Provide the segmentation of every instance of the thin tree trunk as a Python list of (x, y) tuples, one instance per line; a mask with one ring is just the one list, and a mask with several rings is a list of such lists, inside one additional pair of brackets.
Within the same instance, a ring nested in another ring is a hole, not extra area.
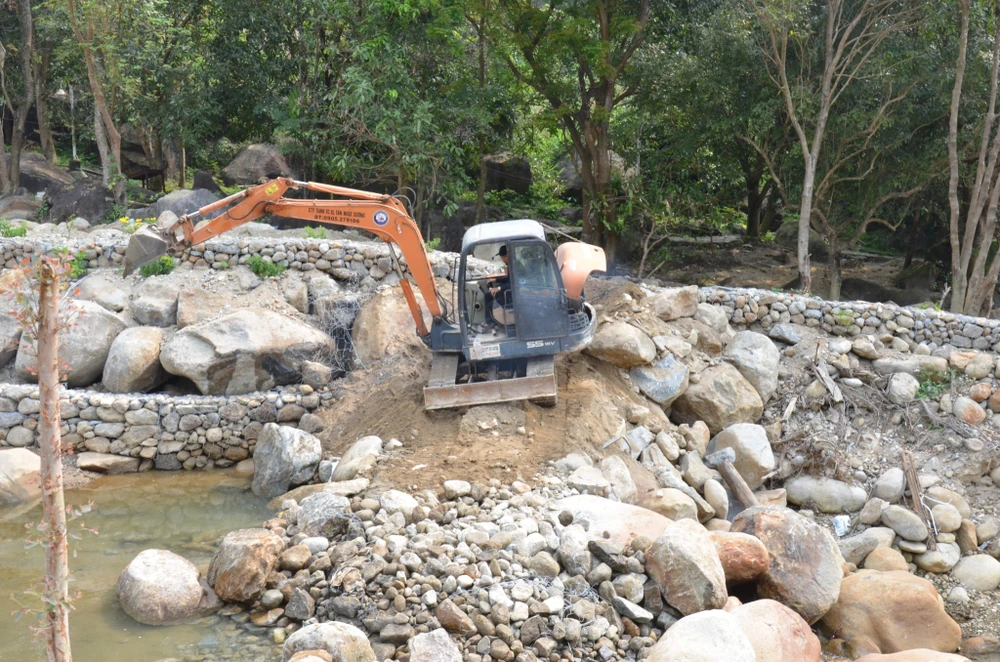
[(957, 140), (960, 101), (965, 72), (969, 25), (969, 0), (960, 0), (960, 31), (959, 52), (957, 57), (955, 82), (952, 92), (949, 120), (948, 153), (949, 161), (949, 235), (952, 258), (952, 288), (951, 311), (961, 313), (965, 300), (966, 284), (966, 274), (961, 261), (962, 247), (959, 236), (960, 208), (958, 197), (959, 171)]
[(179, 188), (186, 188), (187, 184), (186, 146), (182, 138), (180, 145), (180, 157), (179, 180)]
[(747, 208), (747, 239), (751, 240), (755, 240), (759, 239), (761, 233), (760, 231), (762, 206), (765, 194), (759, 187), (759, 178), (748, 178), (746, 180)]
[(108, 186), (111, 179), (112, 164), (110, 154), (110, 148), (106, 136), (103, 122), (101, 118), (99, 110), (95, 107), (94, 114), (94, 119), (95, 141), (97, 145), (101, 161), (102, 173), (102, 180), (105, 186)]
[(47, 528), (45, 591), (50, 604), (45, 616), (46, 620), (45, 636), (49, 662), (71, 662), (69, 630), (68, 577), (68, 547), (65, 504), (63, 490), (61, 424), (59, 395), (58, 348), (59, 276), (52, 263), (43, 260), (40, 267), (37, 355), (40, 406), (39, 427), (39, 446), (41, 457), (41, 474), (42, 498)]
[(814, 159), (806, 157), (805, 171), (803, 183), (803, 189), (800, 200), (800, 213), (798, 227), (798, 237), (797, 248), (798, 268), (800, 276), (800, 289), (807, 294), (811, 291), (811, 270), (809, 250), (810, 223), (813, 199), (815, 172), (816, 167)]
[(830, 284), (829, 301), (839, 301), (841, 296), (842, 279), (841, 262), (841, 253), (839, 243), (835, 236), (830, 240), (829, 253), (829, 264), (828, 264)]
[(54, 163), (56, 159), (56, 151), (51, 129), (48, 111), (47, 77), (51, 51), (45, 48), (36, 59), (35, 74), (35, 101), (38, 120), (40, 141), (47, 162)]
[(485, 196), (487, 180), (487, 166), (483, 152), (482, 146), (480, 149), (479, 178), (477, 193), (476, 214), (475, 218), (477, 224), (485, 222)]
[(9, 158), (7, 162), (7, 179), (3, 192), (8, 193), (19, 185), (20, 175), (20, 156), (24, 145), (26, 121), (31, 108), (34, 97), (34, 67), (33, 63), (34, 41), (34, 33), (30, 0), (18, 0), (18, 10), (22, 31), (21, 54), (21, 61), (23, 94), (20, 105), (14, 111), (14, 124), (11, 137), (11, 144)]

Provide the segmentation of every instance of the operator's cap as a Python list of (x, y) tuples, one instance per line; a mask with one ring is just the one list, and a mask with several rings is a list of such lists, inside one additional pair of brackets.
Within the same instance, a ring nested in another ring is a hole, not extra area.
[(505, 244), (499, 248), (498, 254), (497, 252), (497, 257), (502, 257), (507, 255), (507, 245)]

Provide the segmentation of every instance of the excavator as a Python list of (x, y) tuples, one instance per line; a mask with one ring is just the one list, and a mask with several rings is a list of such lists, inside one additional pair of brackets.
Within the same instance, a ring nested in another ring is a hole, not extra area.
[[(241, 225), (268, 215), (368, 231), (389, 244), (391, 261), (421, 340), (433, 353), (429, 383), (423, 390), (426, 410), (525, 400), (554, 405), (557, 395), (554, 355), (584, 349), (594, 336), (597, 320), (595, 310), (584, 298), (584, 284), (590, 274), (607, 270), (604, 249), (576, 241), (561, 244), (554, 252), (545, 239), (545, 228), (534, 220), (511, 220), (476, 225), (466, 230), (456, 268), (451, 300), (446, 300), (439, 291), (420, 229), (399, 197), (326, 184), (279, 178), (248, 188), (181, 217), (169, 227), (146, 226), (132, 235), (125, 256), (125, 275), (167, 253), (203, 243)], [(506, 263), (507, 271), (476, 279), (468, 276), (469, 259), (497, 260)], [(331, 197), (327, 199), (304, 199), (285, 197), (289, 191), (306, 191)], [(404, 270), (404, 265), (420, 294), (430, 323)], [(196, 220), (224, 209), (221, 214), (196, 225)]]

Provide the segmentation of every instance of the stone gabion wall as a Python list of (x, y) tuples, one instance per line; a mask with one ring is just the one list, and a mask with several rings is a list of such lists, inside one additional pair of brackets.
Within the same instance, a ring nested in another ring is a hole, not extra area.
[(748, 325), (759, 324), (765, 331), (775, 324), (788, 322), (821, 328), (828, 333), (839, 336), (881, 335), (890, 334), (911, 349), (922, 344), (933, 350), (946, 346), (962, 349), (989, 350), (1000, 353), (1000, 320), (960, 315), (933, 309), (908, 308), (886, 303), (846, 302), (831, 302), (813, 297), (754, 289), (714, 288), (700, 288), (699, 301), (725, 308), (733, 325)]
[[(168, 470), (226, 467), (252, 456), (259, 432), (266, 422), (297, 426), (315, 433), (321, 424), (313, 413), (332, 393), (317, 393), (305, 385), (240, 396), (172, 396), (164, 394), (107, 394), (76, 390), (65, 390), (61, 406), (62, 432), (65, 446), (77, 452), (90, 451), (139, 458), (141, 470), (153, 468)], [(39, 406), (37, 386), (0, 384), (0, 447), (36, 445)]]
[[(357, 281), (369, 277), (377, 281), (397, 282), (398, 276), (393, 269), (389, 245), (377, 242), (329, 241), (289, 237), (259, 238), (223, 238), (212, 240), (183, 251), (176, 259), (198, 266), (205, 266), (215, 269), (226, 269), (235, 264), (245, 264), (253, 255), (297, 271), (320, 270), (340, 281)], [(3, 265), (7, 268), (15, 268), (26, 255), (65, 248), (75, 257), (82, 249), (91, 269), (122, 266), (129, 236), (106, 230), (106, 235), (95, 237), (88, 235), (0, 239)], [(458, 254), (432, 251), (429, 258), (436, 277), (451, 278)], [(498, 270), (497, 265), (471, 258), (468, 265), (470, 276), (479, 277)], [(405, 259), (399, 262), (405, 270)]]

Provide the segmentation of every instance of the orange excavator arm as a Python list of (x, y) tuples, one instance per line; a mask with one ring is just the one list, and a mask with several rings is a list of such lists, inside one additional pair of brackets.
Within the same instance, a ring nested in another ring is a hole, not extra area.
[[(137, 255), (126, 254), (126, 273), (164, 253), (167, 248), (179, 248), (196, 245), (268, 214), (326, 225), (355, 227), (371, 232), (385, 241), (398, 246), (433, 318), (442, 317), (441, 302), (421, 232), (400, 201), (391, 196), (312, 182), (300, 182), (286, 178), (279, 178), (244, 190), (179, 218), (175, 224), (166, 230), (166, 241), (161, 251), (137, 247)], [(429, 332), (409, 281), (402, 277), (401, 286), (420, 335), (427, 336)], [(332, 200), (292, 199), (284, 197), (286, 191), (300, 189), (339, 196)], [(227, 211), (196, 229), (193, 219), (231, 205)], [(183, 231), (183, 237), (177, 237), (177, 230)]]

